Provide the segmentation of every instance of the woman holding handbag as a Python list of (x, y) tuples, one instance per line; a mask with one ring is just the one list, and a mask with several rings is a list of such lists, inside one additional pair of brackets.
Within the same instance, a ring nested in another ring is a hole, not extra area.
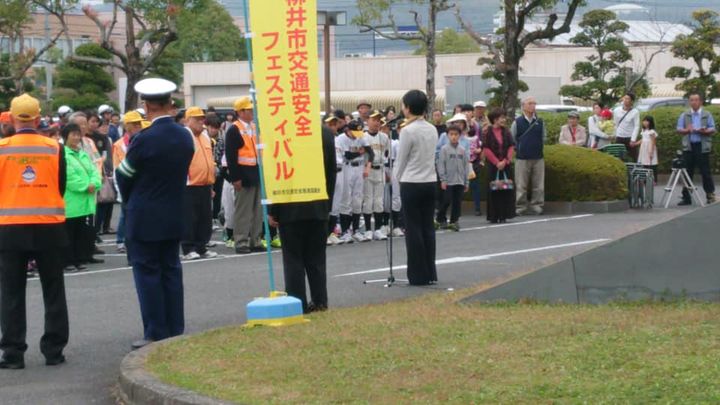
[(487, 220), (493, 223), (502, 223), (515, 216), (515, 205), (514, 184), (510, 177), (512, 160), (514, 152), (514, 143), (511, 133), (505, 126), (507, 119), (505, 111), (500, 108), (495, 108), (487, 115), (491, 125), (483, 132), (483, 153), (487, 161), (488, 196), (487, 207)]
[(93, 242), (95, 234), (92, 222), (92, 217), (96, 210), (95, 196), (102, 183), (95, 165), (90, 157), (81, 147), (82, 134), (80, 128), (77, 124), (71, 123), (62, 128), (62, 137), (64, 141), (67, 170), (67, 180), (64, 198), (66, 206), (66, 228), (70, 244), (67, 249), (66, 271), (72, 272), (84, 269), (83, 263), (96, 263), (101, 261), (92, 257), (94, 246)]

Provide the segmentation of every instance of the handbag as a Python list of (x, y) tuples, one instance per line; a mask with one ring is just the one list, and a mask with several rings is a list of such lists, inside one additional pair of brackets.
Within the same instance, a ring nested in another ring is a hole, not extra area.
[(112, 177), (103, 176), (102, 185), (97, 197), (97, 202), (102, 203), (114, 203), (117, 199), (117, 195), (114, 184), (114, 181)]
[(491, 191), (497, 191), (514, 190), (514, 184), (513, 180), (509, 179), (503, 170), (503, 179), (500, 179), (500, 171), (498, 171), (496, 175), (496, 179), (490, 182), (490, 187)]

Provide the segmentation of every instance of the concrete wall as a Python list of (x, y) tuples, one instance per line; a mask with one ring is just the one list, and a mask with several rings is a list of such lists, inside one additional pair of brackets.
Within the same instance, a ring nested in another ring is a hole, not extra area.
[[(331, 85), (333, 90), (338, 92), (406, 90), (414, 88), (424, 89), (426, 73), (424, 56), (400, 56), (369, 58), (347, 58), (331, 60)], [(529, 48), (522, 62), (522, 76), (545, 76), (560, 77), (561, 84), (568, 84), (575, 63), (584, 59), (593, 53), (590, 48)], [(211, 63), (184, 63), (185, 82), (184, 87), (186, 102), (191, 103), (193, 99), (192, 89), (196, 86), (211, 86), (220, 87), (228, 85), (249, 84), (248, 66), (246, 62), (213, 62)], [(459, 54), (457, 55), (439, 55), (437, 59), (436, 80), (436, 90), (444, 90), (445, 76), (464, 75), (477, 75), (482, 73), (483, 68), (476, 64), (480, 54)], [(691, 66), (686, 62), (675, 59), (668, 51), (657, 55), (654, 59), (649, 73), (652, 83), (659, 86), (664, 92), (671, 91), (674, 85), (669, 79), (665, 78), (665, 73), (672, 65)], [(633, 60), (632, 66), (639, 68), (645, 65), (644, 61), (654, 52), (658, 50), (657, 46), (632, 48)], [(324, 75), (321, 60), (320, 71), (320, 85), (322, 89), (324, 85)], [(223, 90), (218, 89), (218, 97), (224, 95)]]
[(720, 204), (715, 204), (599, 247), (486, 290), (471, 297), (466, 300), (488, 302), (502, 300), (512, 301), (528, 298), (551, 302), (588, 303), (604, 303), (614, 300), (631, 300), (654, 299), (669, 297), (687, 297), (700, 300), (720, 301), (720, 269), (716, 248), (720, 233)]

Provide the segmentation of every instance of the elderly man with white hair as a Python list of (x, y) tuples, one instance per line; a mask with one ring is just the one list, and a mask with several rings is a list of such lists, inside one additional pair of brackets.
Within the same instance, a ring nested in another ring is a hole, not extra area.
[(515, 168), (516, 196), (516, 205), (517, 215), (533, 214), (542, 215), (544, 206), (544, 185), (545, 165), (543, 151), (546, 134), (546, 128), (542, 119), (538, 118), (535, 112), (537, 103), (534, 97), (527, 97), (522, 102), (522, 115), (515, 119), (511, 127), (511, 132), (516, 143), (517, 157)]

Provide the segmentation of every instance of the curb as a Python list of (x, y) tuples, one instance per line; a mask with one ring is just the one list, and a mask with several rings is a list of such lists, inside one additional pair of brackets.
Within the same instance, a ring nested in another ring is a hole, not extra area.
[[(587, 214), (612, 213), (623, 212), (630, 210), (628, 199), (623, 200), (605, 201), (571, 202), (545, 201), (544, 206), (544, 214), (566, 215)], [(474, 210), (472, 201), (463, 201), (462, 210), (462, 214), (470, 216), (474, 214)], [(483, 212), (486, 212), (486, 203), (484, 200), (481, 204)]]
[(194, 392), (163, 383), (156, 378), (145, 369), (147, 358), (158, 345), (182, 338), (177, 337), (159, 342), (153, 343), (138, 350), (131, 352), (121, 361), (118, 391), (122, 403), (129, 405), (151, 404), (174, 405), (228, 405), (233, 403), (214, 399), (200, 395)]

